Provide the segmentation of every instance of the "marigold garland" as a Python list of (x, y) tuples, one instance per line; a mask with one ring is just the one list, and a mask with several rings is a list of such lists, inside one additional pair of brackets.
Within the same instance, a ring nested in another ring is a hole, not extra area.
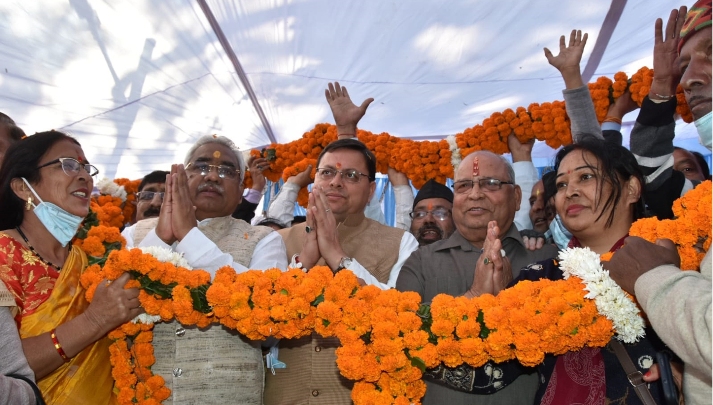
[[(96, 266), (88, 268), (81, 280), (91, 292), (103, 278), (114, 279), (127, 270), (136, 276), (135, 286), (142, 286), (140, 300), (147, 313), (169, 321), (174, 317), (183, 324), (204, 326), (216, 321), (252, 339), (264, 339), (269, 336), (286, 339), (308, 335), (313, 331), (325, 337), (337, 336), (343, 345), (337, 350), (337, 365), (344, 376), (357, 382), (353, 394), (354, 403), (369, 403), (370, 398), (387, 398), (386, 403), (418, 403), (425, 392), (421, 371), (442, 362), (451, 367), (464, 363), (477, 367), (489, 360), (502, 361), (516, 358), (525, 365), (536, 365), (543, 360), (545, 353), (559, 354), (587, 346), (603, 346), (613, 335), (611, 322), (598, 314), (593, 301), (585, 299), (581, 281), (574, 276), (566, 281), (523, 282), (495, 297), (486, 295), (473, 299), (443, 295), (435, 297), (431, 306), (420, 305), (420, 296), (415, 293), (380, 289), (374, 286), (359, 287), (358, 279), (350, 272), (340, 272), (335, 276), (328, 267), (315, 267), (305, 274), (301, 269), (237, 272), (228, 266), (219, 269), (211, 285), (207, 272), (174, 267), (136, 249), (112, 251), (103, 269)], [(133, 365), (134, 373), (122, 366), (114, 373), (119, 389), (131, 391), (119, 398), (139, 398), (138, 384), (152, 377), (145, 367), (153, 363), (153, 352), (149, 347), (133, 350), (126, 361), (125, 337), (135, 336), (134, 343), (147, 330), (147, 326), (126, 324), (109, 336), (118, 342), (113, 350), (115, 363)], [(203, 291), (207, 306), (193, 301), (192, 291)]]
[[(316, 267), (305, 273), (299, 269), (237, 272), (228, 266), (218, 270), (212, 284), (207, 272), (174, 266), (186, 261), (159, 260), (160, 252), (145, 253), (138, 249), (124, 250), (118, 229), (100, 226), (91, 212), (76, 243), (90, 254), (90, 267), (82, 274), (81, 282), (87, 289), (86, 298), (91, 300), (99, 282), (105, 279), (115, 279), (128, 270), (135, 276), (126, 286), (141, 288), (139, 299), (148, 315), (167, 321), (175, 318), (183, 324), (205, 326), (216, 321), (252, 339), (263, 339), (269, 336), (286, 339), (304, 336), (314, 331), (324, 336), (337, 336), (343, 344), (337, 351), (337, 365), (344, 376), (356, 381), (351, 396), (356, 404), (377, 403), (418, 403), (426, 391), (421, 372), (442, 362), (450, 367), (465, 363), (478, 367), (490, 359), (498, 362), (516, 358), (524, 365), (540, 364), (546, 353), (560, 354), (587, 346), (604, 346), (614, 333), (612, 321), (597, 312), (596, 302), (585, 297), (593, 292), (591, 283), (587, 294), (580, 278), (571, 275), (568, 280), (523, 282), (494, 296), (487, 294), (474, 299), (437, 295), (430, 306), (420, 305), (419, 295), (369, 286), (361, 288), (352, 272), (341, 272), (334, 276), (328, 267)], [(162, 378), (151, 373), (150, 367), (154, 362), (151, 325), (130, 322), (110, 333), (112, 371), (121, 404), (159, 403), (171, 395)], [(667, 235), (680, 245), (685, 242), (682, 258), (695, 244), (704, 249), (710, 248), (711, 214), (711, 184), (708, 180), (675, 202), (673, 209), (679, 223), (652, 220), (638, 221), (629, 233), (653, 240)], [(696, 251), (696, 265), (702, 256)]]
[(659, 221), (655, 218), (644, 218), (635, 222), (630, 229), (630, 235), (640, 237), (653, 243), (658, 239), (670, 239), (676, 244), (681, 261), (681, 268), (685, 270), (700, 270), (700, 264), (711, 244), (711, 232), (712, 224), (711, 219), (712, 195), (711, 180), (702, 183), (674, 202), (673, 209), (675, 219)]
[[(506, 141), (510, 133), (514, 133), (522, 143), (536, 138), (554, 149), (572, 142), (569, 119), (563, 101), (533, 103), (528, 106), (496, 112), (482, 122), (455, 135), (458, 155), (463, 156), (478, 150), (488, 150), (498, 154), (510, 152)], [(446, 139), (435, 141), (416, 141), (392, 136), (387, 133), (375, 134), (359, 129), (356, 136), (376, 155), (378, 172), (385, 173), (391, 167), (405, 174), (418, 190), (430, 179), (443, 183), (454, 175), (453, 158), (454, 150)], [(276, 182), (283, 176), (296, 174), (304, 170), (306, 159), (315, 159), (327, 144), (337, 139), (336, 126), (328, 124), (317, 124), (313, 129), (305, 133), (301, 138), (286, 144), (271, 144), (268, 150), (273, 150), (276, 158), (270, 162), (270, 170), (264, 173), (269, 180)], [(609, 106), (629, 89), (633, 101), (640, 105), (649, 92), (653, 77), (653, 70), (643, 67), (629, 78), (624, 72), (617, 72), (612, 79), (601, 77), (588, 85), (598, 119), (601, 123), (606, 117)], [(687, 123), (693, 121), (680, 85), (677, 91), (677, 111)], [(306, 206), (306, 187), (301, 193), (300, 204)], [(261, 156), (262, 152), (252, 151), (254, 156)]]
[(141, 180), (131, 180), (124, 178), (119, 178), (112, 181), (105, 179), (101, 180), (97, 185), (100, 191), (99, 195), (92, 197), (91, 208), (101, 223), (106, 226), (113, 226), (121, 229), (125, 224), (130, 222), (134, 216), (136, 208), (136, 195)]

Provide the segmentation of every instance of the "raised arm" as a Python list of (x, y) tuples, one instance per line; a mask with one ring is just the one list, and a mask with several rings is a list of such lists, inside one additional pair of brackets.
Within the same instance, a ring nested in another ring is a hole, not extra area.
[(308, 186), (312, 181), (310, 174), (312, 171), (312, 165), (308, 165), (305, 171), (301, 172), (294, 176), (289, 177), (280, 190), (276, 197), (273, 199), (268, 208), (267, 217), (274, 218), (284, 223), (291, 225), (294, 218), (295, 203), (300, 189)]
[(565, 44), (565, 36), (560, 36), (560, 53), (555, 57), (548, 48), (544, 48), (545, 55), (549, 63), (560, 71), (565, 84), (563, 92), (567, 113), (570, 119), (572, 136), (575, 143), (583, 136), (588, 135), (603, 138), (600, 125), (597, 119), (593, 102), (588, 87), (583, 81), (580, 69), (581, 60), (588, 36), (585, 32), (583, 36), (581, 30), (573, 30), (570, 35), (569, 44)]
[(360, 120), (364, 115), (368, 107), (374, 100), (373, 98), (366, 99), (360, 106), (356, 106), (352, 101), (349, 95), (346, 87), (340, 86), (338, 82), (330, 83), (325, 91), (325, 97), (330, 106), (337, 127), (338, 135), (338, 139), (351, 138), (356, 137), (357, 125)]
[[(675, 91), (681, 75), (677, 62), (677, 47), (682, 26), (686, 16), (686, 6), (672, 10), (668, 21), (664, 38), (663, 23), (661, 19), (657, 19), (655, 24), (654, 65), (654, 77), (649, 94), (643, 101), (639, 115), (631, 134), (630, 149), (634, 154), (646, 177), (648, 190), (654, 190), (659, 188), (670, 179), (673, 171), (673, 143), (675, 124), (674, 116), (676, 105)], [(670, 197), (675, 199), (678, 195)]]
[(409, 232), (411, 227), (411, 219), (409, 215), (412, 209), (414, 198), (413, 192), (409, 183), (407, 176), (393, 168), (389, 167), (388, 170), (388, 178), (392, 185), (395, 199), (395, 221), (394, 226), (398, 228), (403, 229)]
[(513, 169), (515, 173), (515, 183), (520, 186), (522, 193), (520, 208), (516, 211), (514, 221), (518, 230), (531, 229), (532, 225), (529, 216), (529, 200), (532, 188), (538, 180), (538, 172), (532, 161), (532, 151), (534, 144), (534, 139), (522, 144), (512, 132), (508, 137), (508, 145), (511, 152), (513, 163)]

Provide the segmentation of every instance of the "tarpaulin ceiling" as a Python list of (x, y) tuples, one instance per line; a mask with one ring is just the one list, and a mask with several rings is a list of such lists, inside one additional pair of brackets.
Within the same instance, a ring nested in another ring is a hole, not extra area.
[[(218, 133), (229, 137), (244, 149), (297, 139), (317, 123), (333, 121), (323, 93), (328, 81), (338, 81), (347, 87), (357, 105), (368, 96), (376, 98), (359, 128), (415, 139), (438, 139), (481, 122), (493, 112), (561, 98), (563, 83), (557, 71), (548, 65), (541, 49), (546, 46), (556, 52), (559, 36), (576, 27), (590, 34), (582, 65), (586, 77), (611, 76), (619, 70), (632, 74), (642, 66), (652, 66), (653, 24), (658, 17), (666, 19), (676, 3), (659, 0), (568, 1), (476, 0), (349, 1), (337, 0), (207, 0), (203, 9), (197, 0), (4, 0), (0, 5), (0, 108), (29, 133), (53, 128), (67, 131), (78, 138), (90, 160), (107, 176), (137, 178), (155, 169), (167, 169), (171, 163), (180, 162), (191, 143), (201, 135)], [(693, 124), (679, 123), (676, 141), (688, 147), (697, 143)], [(553, 151), (540, 143), (534, 152), (540, 166), (547, 164)], [(245, 75), (242, 81), (229, 56), (231, 51)], [(625, 132), (636, 117), (634, 113), (625, 119)], [(223, 31), (226, 41), (219, 41), (218, 30)]]

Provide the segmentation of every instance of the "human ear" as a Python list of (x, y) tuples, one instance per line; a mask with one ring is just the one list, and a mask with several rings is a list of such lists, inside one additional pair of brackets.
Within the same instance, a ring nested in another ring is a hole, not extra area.
[(641, 183), (638, 178), (632, 176), (627, 182), (626, 188), (627, 192), (626, 199), (627, 203), (631, 204), (635, 204), (641, 198), (642, 188)]
[(20, 178), (13, 178), (10, 185), (15, 195), (23, 201), (26, 201), (30, 197), (34, 197), (32, 193), (27, 186), (24, 181)]
[(522, 197), (522, 191), (520, 186), (518, 185), (514, 185), (514, 189), (516, 201), (516, 210), (517, 212), (520, 208), (521, 201)]
[(368, 201), (372, 201), (371, 200), (375, 191), (376, 186), (376, 182), (375, 181), (371, 181), (373, 182), (370, 182), (370, 188)]

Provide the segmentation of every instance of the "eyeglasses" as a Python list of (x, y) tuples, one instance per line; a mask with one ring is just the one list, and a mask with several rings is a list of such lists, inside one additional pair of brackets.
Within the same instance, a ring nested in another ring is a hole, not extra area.
[(354, 169), (338, 170), (331, 168), (317, 168), (316, 170), (321, 179), (326, 180), (330, 180), (334, 178), (338, 172), (344, 181), (351, 183), (358, 183), (362, 176), (369, 176)]
[(204, 162), (191, 162), (186, 166), (186, 170), (205, 176), (214, 168), (217, 172), (219, 177), (222, 179), (228, 178), (233, 179), (237, 177), (241, 171), (233, 167), (224, 165), (211, 165)]
[[(500, 190), (504, 184), (514, 185), (514, 182), (509, 182), (491, 178), (482, 178), (477, 180), (478, 185), (482, 190), (491, 192)], [(454, 183), (453, 186), (454, 192), (460, 194), (465, 194), (470, 192), (474, 188), (475, 181), (471, 180), (462, 180)]]
[(136, 194), (139, 201), (151, 201), (153, 200), (155, 195), (158, 194), (160, 200), (163, 200), (165, 193), (163, 192), (145, 191), (141, 191)]
[(90, 164), (84, 164), (73, 158), (58, 158), (42, 165), (36, 168), (37, 170), (57, 163), (61, 163), (61, 166), (65, 174), (69, 176), (76, 176), (79, 172), (81, 168), (84, 168), (87, 173), (91, 176), (96, 176), (99, 172), (97, 168)]
[(442, 221), (447, 219), (450, 215), (451, 211), (445, 208), (437, 208), (433, 210), (420, 210), (414, 211), (409, 214), (410, 217), (415, 220), (417, 219), (421, 220), (426, 218), (429, 213), (436, 219)]

